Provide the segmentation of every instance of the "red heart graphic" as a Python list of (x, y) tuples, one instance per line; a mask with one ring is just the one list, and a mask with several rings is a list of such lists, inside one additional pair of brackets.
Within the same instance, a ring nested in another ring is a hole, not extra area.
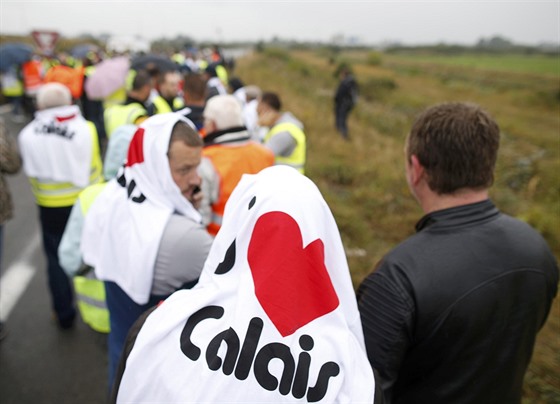
[(285, 212), (269, 212), (258, 218), (252, 234), (247, 255), (255, 286), (255, 294), (265, 312), (283, 337), (293, 334), (299, 328), (336, 309), (339, 301), (324, 262), (324, 247), (321, 239), (315, 240), (304, 248), (300, 229), (297, 222)]
[(126, 166), (129, 167), (133, 166), (135, 164), (144, 162), (143, 148), (144, 128), (138, 128), (133, 137), (129, 145), (129, 149), (128, 150)]

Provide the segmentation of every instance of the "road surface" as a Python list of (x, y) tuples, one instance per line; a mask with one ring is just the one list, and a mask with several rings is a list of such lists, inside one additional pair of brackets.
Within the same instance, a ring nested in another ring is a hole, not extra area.
[[(21, 171), (18, 175), (6, 176), (15, 207), (15, 217), (5, 224), (2, 263), (0, 273), (0, 319), (6, 323), (8, 334), (0, 343), (0, 404), (24, 404), (105, 403), (107, 399), (107, 352), (106, 335), (94, 332), (78, 318), (73, 329), (63, 331), (59, 329), (53, 318), (47, 284), (45, 259), (42, 248), (37, 209), (26, 177)], [(13, 123), (8, 107), (2, 105), (0, 112), (10, 133), (15, 136), (26, 123)]]

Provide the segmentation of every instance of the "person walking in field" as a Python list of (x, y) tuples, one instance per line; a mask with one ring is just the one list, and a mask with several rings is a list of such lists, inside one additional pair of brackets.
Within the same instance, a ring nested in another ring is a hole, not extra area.
[(340, 70), (339, 75), (340, 81), (334, 97), (335, 111), (335, 120), (336, 128), (344, 140), (350, 140), (347, 121), (349, 114), (354, 107), (358, 97), (358, 86), (353, 76), (349, 67), (343, 66)]
[(520, 403), (524, 375), (531, 358), (537, 334), (545, 322), (556, 294), (559, 276), (557, 263), (543, 237), (527, 224), (501, 212), (489, 198), (500, 139), (499, 127), (493, 119), (477, 105), (462, 103), (445, 103), (428, 108), (417, 118), (407, 138), (405, 148), (406, 178), (412, 193), (426, 214), (416, 225), (416, 233), (387, 254), (358, 288), (358, 302), (364, 330), (366, 347), (371, 364), (379, 373), (379, 381), (387, 403)]

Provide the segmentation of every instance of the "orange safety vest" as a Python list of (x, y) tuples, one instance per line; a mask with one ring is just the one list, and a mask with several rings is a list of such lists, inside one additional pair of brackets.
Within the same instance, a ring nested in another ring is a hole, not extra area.
[(207, 229), (210, 234), (216, 235), (221, 226), (225, 205), (233, 190), (240, 180), (243, 174), (255, 174), (265, 168), (274, 165), (274, 155), (270, 150), (258, 143), (252, 141), (242, 145), (223, 145), (217, 144), (205, 147), (203, 150), (203, 155), (211, 160), (220, 178), (220, 186), (218, 199), (212, 206), (212, 219)]
[(40, 88), (43, 83), (41, 74), (42, 66), (41, 62), (32, 60), (31, 61), (25, 62), (22, 66), (22, 73), (24, 85), (25, 90), (27, 94), (33, 94)]
[(47, 72), (44, 79), (45, 83), (53, 82), (57, 82), (62, 84), (69, 88), (73, 98), (76, 99), (80, 98), (83, 92), (83, 82), (85, 69), (82, 67), (74, 68), (62, 65), (58, 65), (50, 68)]

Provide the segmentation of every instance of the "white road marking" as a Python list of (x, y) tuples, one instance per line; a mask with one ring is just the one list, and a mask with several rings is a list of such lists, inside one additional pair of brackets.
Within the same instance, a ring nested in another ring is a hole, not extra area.
[(13, 107), (9, 104), (5, 104), (5, 105), (0, 106), (0, 114), (4, 114), (10, 112), (11, 112)]
[(8, 267), (0, 279), (0, 320), (5, 321), (21, 296), (24, 292), (35, 274), (35, 269), (31, 263), (32, 258), (37, 249), (40, 248), (40, 233), (36, 232), (31, 241), (21, 253), (19, 257)]

